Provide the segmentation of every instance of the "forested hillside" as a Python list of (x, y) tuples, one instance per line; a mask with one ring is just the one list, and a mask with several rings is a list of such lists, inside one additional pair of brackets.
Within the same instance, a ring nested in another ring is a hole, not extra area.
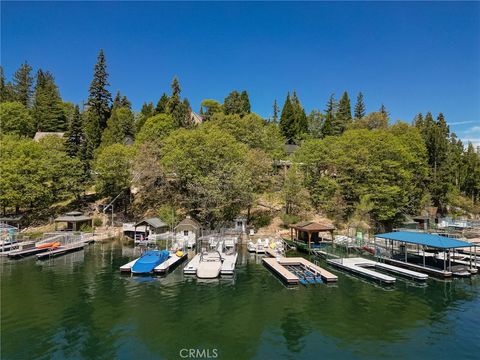
[[(438, 115), (420, 113), (407, 122), (393, 121), (384, 105), (372, 110), (365, 107), (363, 93), (357, 94), (354, 104), (346, 90), (337, 101), (333, 93), (321, 109), (313, 109), (307, 114), (296, 91), (288, 92), (281, 110), (275, 98), (270, 119), (265, 119), (252, 112), (248, 92), (234, 90), (221, 102), (211, 99), (203, 100), (195, 115), (187, 98), (183, 96), (179, 78), (174, 77), (168, 92), (158, 91), (158, 103), (145, 102), (139, 112), (134, 111), (127, 97), (118, 90), (112, 99), (105, 54), (100, 50), (95, 66), (86, 104), (74, 104), (63, 101), (52, 72), (38, 69), (34, 75), (31, 65), (23, 63), (10, 80), (6, 80), (2, 68), (0, 81), (1, 153), (0, 202), (3, 213), (30, 212), (48, 208), (60, 202), (82, 202), (87, 189), (94, 189), (96, 198), (110, 200), (118, 195), (122, 210), (137, 216), (153, 211), (167, 219), (171, 213), (190, 214), (208, 226), (215, 227), (241, 213), (252, 215), (260, 200), (281, 204), (283, 220), (289, 222), (318, 213), (325, 214), (340, 224), (354, 220), (368, 223), (376, 227), (391, 226), (402, 221), (407, 214), (417, 214), (423, 209), (434, 206), (444, 215), (475, 215), (480, 213), (480, 158), (472, 144), (463, 144), (450, 130), (441, 109), (434, 109)], [(64, 136), (47, 136), (38, 141), (32, 140), (36, 132), (62, 132)], [(299, 145), (293, 155), (286, 152), (285, 143)]]

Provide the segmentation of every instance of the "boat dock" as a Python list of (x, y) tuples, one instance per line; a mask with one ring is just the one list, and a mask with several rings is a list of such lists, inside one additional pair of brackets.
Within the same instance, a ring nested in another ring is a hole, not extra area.
[(36, 248), (34, 244), (33, 243), (32, 247), (27, 247), (25, 250), (24, 248), (16, 250), (10, 251), (7, 256), (10, 258), (14, 259), (18, 259), (38, 254), (44, 252), (48, 250), (48, 248)]
[(221, 269), (221, 275), (233, 275), (235, 270), (236, 263), (238, 255), (236, 252), (235, 254), (229, 255), (224, 255), (222, 264)]
[(290, 258), (284, 257), (275, 258), (269, 257), (262, 259), (263, 263), (278, 275), (282, 280), (288, 284), (297, 284), (301, 283), (304, 284), (324, 281), (325, 282), (335, 282), (339, 279), (337, 276), (301, 257), (294, 257)]
[(187, 259), (188, 255), (185, 251), (180, 257), (175, 254), (171, 254), (169, 258), (165, 261), (156, 267), (154, 269), (154, 273), (163, 274), (164, 274), (172, 270), (182, 262)]
[(46, 248), (46, 251), (43, 252), (36, 255), (38, 260), (45, 260), (54, 257), (62, 255), (68, 253), (76, 251), (83, 250), (87, 244), (87, 242), (83, 242), (71, 245), (61, 246), (57, 248)]
[(380, 259), (386, 263), (412, 270), (417, 270), (427, 274), (442, 278), (451, 277), (453, 272), (447, 270), (443, 270), (432, 267), (419, 265), (417, 264), (404, 262), (404, 261), (392, 259), (390, 258), (380, 257)]
[(426, 281), (430, 277), (426, 274), (410, 270), (392, 265), (363, 258), (346, 258), (348, 259), (343, 259), (343, 263), (350, 266), (350, 265), (363, 268), (373, 268), (404, 277), (419, 281)]
[[(171, 254), (169, 258), (165, 261), (154, 268), (152, 272), (159, 274), (165, 274), (171, 270), (172, 270), (181, 263), (187, 259), (188, 254), (185, 253), (180, 257), (175, 254)], [(135, 264), (140, 258), (139, 257), (123, 265), (119, 268), (121, 272), (131, 273), (132, 268)]]
[(331, 259), (327, 260), (327, 263), (333, 266), (364, 277), (372, 279), (381, 283), (389, 284), (393, 284), (396, 282), (396, 278), (364, 267), (369, 260), (361, 258), (343, 258), (341, 259)]
[(184, 268), (183, 271), (185, 275), (196, 275), (197, 269), (199, 265), (200, 261), (201, 254), (199, 253), (200, 254), (196, 254), (187, 264)]

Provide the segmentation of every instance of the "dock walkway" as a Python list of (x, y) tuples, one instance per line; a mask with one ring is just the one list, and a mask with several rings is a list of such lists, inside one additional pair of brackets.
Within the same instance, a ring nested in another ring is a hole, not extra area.
[(381, 257), (379, 259), (383, 260), (386, 263), (391, 264), (396, 266), (420, 271), (427, 274), (442, 278), (448, 277), (452, 277), (452, 272), (434, 268), (432, 267), (419, 265), (412, 263), (407, 263), (403, 261), (393, 259), (389, 258)]
[(167, 273), (169, 271), (182, 262), (188, 257), (188, 253), (185, 253), (180, 257), (175, 254), (171, 254), (169, 258), (165, 261), (156, 267), (154, 269), (154, 273), (163, 274)]
[(233, 275), (235, 268), (238, 255), (236, 252), (235, 254), (231, 255), (224, 255), (220, 273), (222, 274), (220, 275)]
[(362, 276), (368, 278), (372, 279), (381, 283), (392, 284), (396, 282), (396, 278), (382, 273), (365, 268), (364, 265), (368, 265), (369, 260), (361, 258), (344, 258), (340, 259), (330, 259), (326, 262), (331, 265)]
[(62, 246), (59, 247), (54, 249), (50, 248), (47, 248), (47, 251), (37, 254), (37, 259), (41, 260), (45, 260), (49, 258), (58, 256), (71, 252), (78, 251), (84, 249), (87, 244), (87, 243), (82, 241), (82, 242), (70, 245)]

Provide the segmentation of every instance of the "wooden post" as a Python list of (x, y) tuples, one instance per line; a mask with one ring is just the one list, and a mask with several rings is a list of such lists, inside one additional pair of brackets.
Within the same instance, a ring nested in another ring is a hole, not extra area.
[(308, 230), (307, 235), (308, 233), (308, 248), (310, 251), (311, 244), (310, 246), (311, 240), (311, 234)]
[(422, 246), (423, 258), (423, 267), (425, 267), (425, 246)]
[(407, 257), (407, 245), (408, 244), (404, 243), (405, 260), (406, 264), (408, 262)]

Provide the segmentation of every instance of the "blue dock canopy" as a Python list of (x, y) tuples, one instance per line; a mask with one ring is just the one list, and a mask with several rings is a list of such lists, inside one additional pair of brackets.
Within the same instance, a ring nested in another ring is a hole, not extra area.
[(390, 233), (378, 234), (374, 237), (381, 238), (408, 243), (421, 245), (436, 248), (447, 249), (465, 247), (470, 247), (474, 245), (471, 243), (452, 238), (436, 235), (424, 233), (416, 232), (392, 232)]

